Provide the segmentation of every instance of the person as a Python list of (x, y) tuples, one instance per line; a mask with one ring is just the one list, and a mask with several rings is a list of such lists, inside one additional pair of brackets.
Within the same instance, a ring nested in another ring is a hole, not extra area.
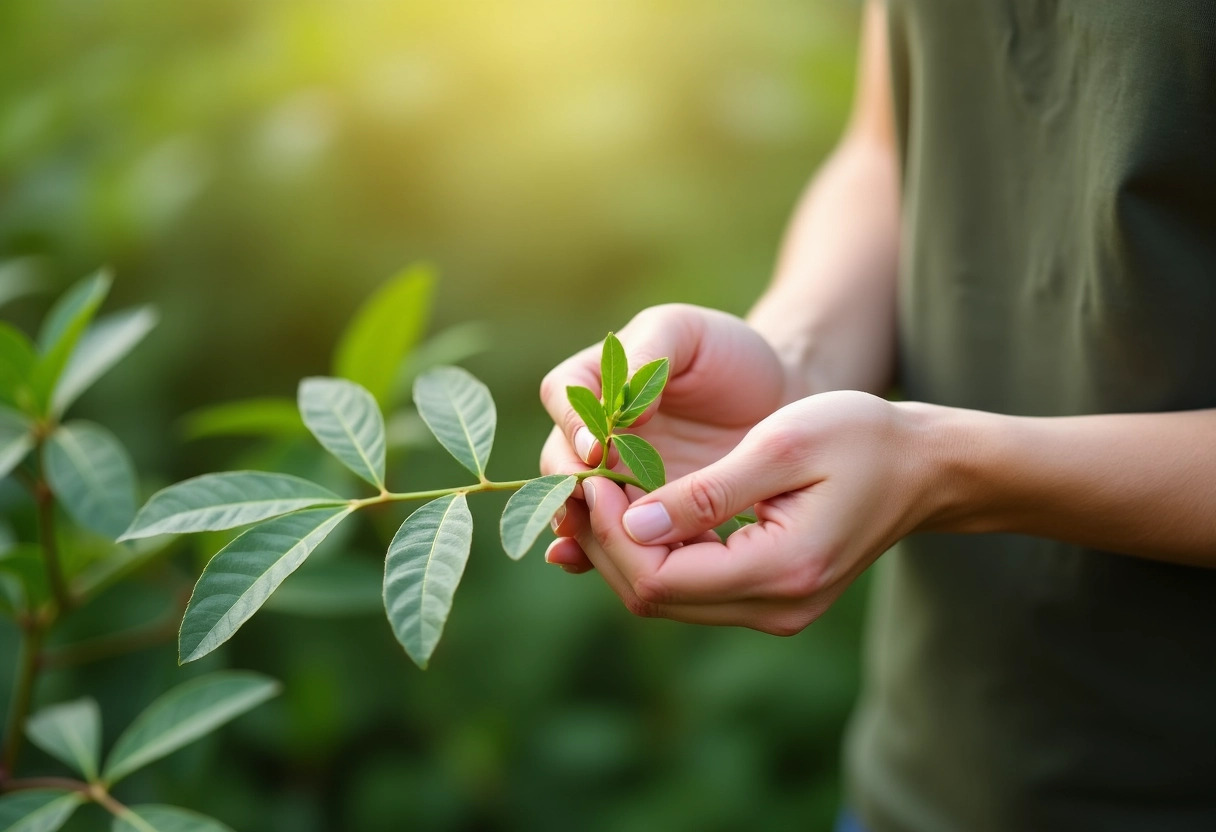
[[(649, 495), (591, 476), (559, 514), (547, 559), (574, 573), (595, 568), (632, 613), (700, 624), (738, 625), (786, 636), (807, 627), (881, 555), (870, 605), (865, 683), (846, 741), (846, 799), (865, 830), (1216, 830), (1216, 365), (1216, 4), (1206, 0), (1090, 4), (1065, 0), (871, 0), (864, 14), (855, 106), (842, 139), (804, 194), (788, 230), (773, 281), (745, 319), (683, 304), (645, 309), (618, 333), (633, 366), (668, 356), (673, 374), (661, 401), (636, 429), (664, 455), (670, 480)], [(566, 385), (599, 386), (598, 346), (557, 365), (544, 379), (540, 395), (556, 426), (541, 455), (544, 473), (583, 471), (604, 453), (566, 402)], [(752, 506), (758, 521), (719, 541), (711, 529)]]

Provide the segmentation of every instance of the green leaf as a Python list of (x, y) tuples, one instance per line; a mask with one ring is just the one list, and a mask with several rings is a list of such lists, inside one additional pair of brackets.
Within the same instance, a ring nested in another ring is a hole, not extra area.
[(102, 271), (77, 284), (59, 299), (49, 313), (39, 333), (38, 344), (40, 355), (32, 375), (32, 385), (38, 405), (44, 408), (49, 405), (54, 390), (83, 333), (108, 292), (112, 281), (108, 273)]
[(6, 403), (24, 410), (34, 411), (35, 405), (32, 383), (33, 373), (37, 358), (33, 345), (25, 334), (8, 324), (0, 321), (0, 403)]
[(304, 379), (299, 385), (298, 404), (304, 423), (325, 448), (354, 473), (379, 488), (384, 489), (385, 451), (385, 429), (382, 415), (373, 396), (358, 384), (342, 379), (315, 377)]
[(133, 466), (122, 444), (106, 429), (93, 423), (77, 421), (62, 426), (51, 435), (44, 449), (44, 462), (47, 478), (52, 490), (76, 522), (113, 540), (123, 533), (134, 517), (136, 505), (136, 480)]
[(493, 445), (496, 426), (496, 410), (491, 394), (486, 386), (465, 370), (457, 367), (437, 367), (419, 376), (414, 383), (413, 397), (419, 413), (437, 439), (461, 464), (480, 478), (484, 478), (487, 464)]
[(642, 365), (629, 381), (626, 387), (625, 401), (617, 424), (622, 427), (627, 427), (633, 424), (658, 397), (667, 383), (669, 374), (669, 361), (666, 357)]
[(182, 424), (183, 434), (189, 439), (195, 439), (224, 436), (287, 437), (307, 434), (296, 403), (290, 399), (279, 397), (263, 397), (226, 403), (199, 409), (186, 416)]
[(593, 436), (603, 444), (607, 444), (608, 434), (607, 417), (599, 400), (591, 390), (585, 387), (577, 386), (567, 386), (567, 393), (568, 400), (572, 407), (582, 420)]
[(621, 406), (623, 393), (628, 376), (627, 356), (622, 344), (612, 332), (604, 340), (601, 359), (602, 402), (605, 414), (611, 417)]
[(464, 493), (440, 498), (424, 505), (406, 519), (391, 542), (386, 560), (384, 584), (384, 604), (395, 636), (415, 663), (424, 670), (438, 642), (450, 611), (453, 596), (465, 568), (472, 541), (472, 520)]
[(628, 466), (638, 480), (647, 491), (652, 491), (665, 484), (665, 474), (663, 462), (657, 450), (644, 439), (633, 434), (618, 434), (613, 437), (613, 441), (623, 462)]
[(261, 674), (245, 671), (224, 671), (193, 679), (174, 688), (161, 696), (145, 709), (117, 740), (107, 760), (102, 776), (104, 782), (111, 785), (142, 767), (163, 757), (198, 739), (276, 695), (281, 688), (277, 682)]
[(242, 624), (253, 615), (286, 577), (292, 573), (341, 521), (354, 510), (348, 506), (311, 509), (283, 516), (247, 530), (222, 549), (209, 561), (196, 585), (184, 615), (179, 636), (179, 656), (182, 663), (195, 660), (211, 652), (230, 638)]
[(365, 560), (341, 559), (308, 562), (265, 603), (264, 609), (278, 613), (319, 618), (334, 618), (363, 615), (383, 612), (382, 587), (384, 570), (380, 564)]
[(228, 826), (212, 818), (181, 808), (165, 805), (140, 805), (130, 807), (125, 815), (114, 818), (110, 832), (233, 832)]
[(114, 314), (100, 319), (83, 333), (55, 387), (51, 402), (51, 412), (58, 417), (89, 387), (131, 351), (157, 323), (158, 315), (149, 305)]
[(69, 702), (50, 706), (42, 709), (28, 719), (25, 728), (26, 734), (32, 742), (44, 751), (72, 768), (90, 782), (96, 780), (100, 759), (101, 727), (101, 714), (96, 701), (88, 697)]
[(389, 281), (361, 307), (341, 338), (334, 357), (334, 375), (354, 381), (367, 389), (385, 411), (389, 409), (397, 375), (402, 363), (424, 332), (430, 312), (434, 275), (430, 267), (415, 265), (406, 268)]
[(54, 832), (64, 825), (78, 806), (85, 802), (85, 796), (78, 792), (56, 789), (33, 789), (14, 792), (0, 797), (0, 832)]
[(511, 496), (501, 516), (500, 533), (504, 550), (511, 557), (517, 560), (527, 553), (542, 531), (547, 527), (556, 512), (570, 496), (577, 482), (577, 476), (551, 475), (529, 481)]
[(143, 538), (160, 534), (223, 530), (245, 525), (314, 506), (346, 503), (344, 499), (317, 484), (292, 475), (253, 471), (236, 471), (201, 475), (167, 487), (153, 495), (136, 516), (120, 540)]
[(22, 414), (8, 408), (0, 406), (0, 479), (4, 478), (23, 460), (34, 445), (33, 426)]

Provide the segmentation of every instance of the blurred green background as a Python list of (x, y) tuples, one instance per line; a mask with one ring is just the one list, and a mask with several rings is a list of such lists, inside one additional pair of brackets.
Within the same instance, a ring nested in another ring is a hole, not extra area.
[[(535, 390), (549, 367), (653, 303), (680, 300), (743, 313), (767, 281), (785, 220), (801, 188), (836, 138), (849, 100), (859, 5), (848, 2), (632, 0), (609, 2), (402, 0), (309, 1), (8, 0), (0, 5), (0, 258), (32, 257), (54, 287), (109, 263), (118, 277), (108, 310), (151, 301), (163, 322), (124, 365), (89, 393), (74, 412), (110, 426), (133, 452), (148, 492), (174, 479), (249, 462), (250, 444), (183, 438), (181, 417), (200, 406), (253, 395), (293, 395), (299, 377), (327, 372), (333, 342), (362, 300), (405, 263), (426, 259), (441, 273), (431, 331), (466, 321), (484, 322), (493, 347), (466, 363), (496, 394), (501, 427), (490, 473), (500, 479), (531, 476), (548, 427)], [(130, 780), (117, 796), (194, 806), (248, 832), (516, 829), (826, 829), (836, 808), (839, 737), (857, 686), (861, 588), (852, 589), (821, 621), (793, 639), (632, 619), (595, 575), (573, 578), (543, 563), (539, 547), (521, 563), (510, 563), (496, 543), (497, 498), (474, 501), (479, 535), (443, 641), (425, 674), (407, 660), (381, 614), (312, 616), (263, 611), (209, 665), (260, 669), (285, 681), (286, 693), (211, 739)], [(157, 693), (187, 676), (170, 645), (46, 676), (37, 693), (41, 703), (88, 694), (102, 701), (107, 743)], [(167, 603), (161, 572), (151, 571), (72, 616), (61, 641), (154, 619)], [(457, 483), (461, 470), (434, 446), (391, 460), (398, 488)], [(376, 566), (401, 514), (396, 508), (349, 535), (330, 555)], [(51, 295), (11, 303), (4, 315), (31, 331)], [(15, 634), (4, 624), (0, 686), (7, 700)], [(187, 576), (204, 550), (183, 540), (172, 561)], [(91, 808), (71, 829), (106, 828)], [(28, 749), (28, 771), (57, 769)]]

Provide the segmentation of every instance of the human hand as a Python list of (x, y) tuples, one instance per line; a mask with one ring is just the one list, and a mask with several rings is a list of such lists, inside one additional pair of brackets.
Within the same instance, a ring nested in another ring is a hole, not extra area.
[[(558, 528), (558, 547), (574, 545), (586, 555), (633, 613), (696, 623), (744, 626), (783, 636), (798, 632), (822, 614), (862, 571), (900, 538), (925, 525), (939, 510), (941, 501), (933, 484), (928, 438), (915, 405), (894, 404), (862, 392), (840, 391), (810, 397), (789, 405), (758, 424), (724, 457), (632, 502), (611, 480), (595, 477), (583, 481), (586, 504), (571, 502)], [(758, 522), (741, 528), (722, 543), (706, 532), (754, 505)]]
[[(648, 440), (662, 455), (669, 478), (683, 476), (723, 457), (754, 425), (784, 403), (794, 386), (768, 343), (742, 320), (722, 312), (686, 305), (655, 306), (640, 313), (616, 335), (625, 347), (631, 371), (654, 359), (665, 357), (670, 361), (670, 379), (660, 399), (632, 425), (631, 431)], [(541, 398), (556, 425), (542, 452), (540, 468), (543, 474), (583, 471), (600, 461), (603, 450), (568, 403), (566, 387), (577, 385), (600, 391), (600, 346), (595, 344), (557, 366), (541, 384)], [(548, 553), (572, 571), (584, 571), (591, 566), (570, 540)]]

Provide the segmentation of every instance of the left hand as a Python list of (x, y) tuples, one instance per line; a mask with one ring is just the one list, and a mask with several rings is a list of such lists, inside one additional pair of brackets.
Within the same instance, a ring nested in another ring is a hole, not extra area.
[[(673, 481), (631, 504), (619, 485), (603, 477), (584, 480), (585, 503), (571, 499), (559, 528), (555, 548), (581, 549), (632, 613), (703, 624), (740, 625), (783, 636), (797, 633), (822, 614), (860, 573), (899, 539), (926, 524), (940, 508), (916, 405), (894, 404), (865, 393), (842, 391), (812, 396), (782, 408), (755, 426), (734, 449), (720, 460)], [(754, 505), (758, 520), (719, 542), (710, 530)]]

